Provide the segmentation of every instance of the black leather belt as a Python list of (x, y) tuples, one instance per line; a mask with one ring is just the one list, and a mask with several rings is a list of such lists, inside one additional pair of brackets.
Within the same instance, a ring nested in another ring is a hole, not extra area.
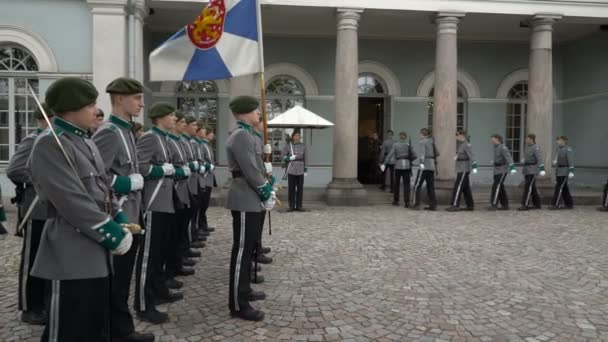
[(565, 164), (567, 165), (558, 165), (558, 167), (569, 167), (569, 165)]
[(243, 177), (243, 175), (241, 171), (232, 171), (231, 174), (232, 172), (232, 177), (234, 178)]
[(502, 166), (506, 165), (506, 163), (494, 163), (494, 166)]
[(471, 159), (467, 158), (458, 158), (455, 160), (460, 161), (468, 161)]
[(400, 157), (396, 158), (396, 160), (409, 160), (409, 158), (407, 157)]
[(538, 163), (535, 162), (533, 163), (524, 163), (525, 167), (526, 166), (536, 165)]

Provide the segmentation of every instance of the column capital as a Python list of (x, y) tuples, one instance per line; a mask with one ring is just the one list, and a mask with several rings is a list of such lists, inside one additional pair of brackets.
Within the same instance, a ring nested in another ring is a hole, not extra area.
[(95, 15), (95, 14), (116, 15), (126, 15), (126, 7), (129, 0), (86, 0), (91, 9), (91, 13)]
[(351, 8), (339, 8), (336, 10), (337, 16), (337, 30), (357, 30), (359, 22), (363, 9)]
[(553, 31), (553, 24), (557, 21), (563, 17), (561, 15), (549, 14), (535, 14), (529, 21), (530, 28), (535, 32), (546, 31)]
[(437, 26), (437, 33), (440, 34), (448, 33), (449, 34), (457, 34), (458, 24), (460, 22), (460, 18), (465, 16), (465, 13), (457, 12), (438, 12), (434, 17), (434, 22)]
[(146, 4), (146, 0), (135, 0), (133, 4), (133, 12), (137, 20), (143, 21), (144, 18), (148, 16), (149, 8)]

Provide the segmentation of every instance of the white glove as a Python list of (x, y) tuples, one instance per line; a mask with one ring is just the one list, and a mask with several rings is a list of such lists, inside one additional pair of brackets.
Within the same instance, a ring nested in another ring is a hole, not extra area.
[(135, 191), (143, 189), (144, 181), (143, 177), (139, 174), (137, 173), (133, 173), (135, 174), (130, 174), (128, 177), (130, 178), (131, 184), (131, 191)]
[(420, 169), (423, 170), (425, 169), (425, 167), (424, 163), (421, 163), (420, 165)]
[(122, 255), (126, 254), (129, 250), (132, 244), (132, 238), (133, 240), (132, 234), (127, 228), (123, 228), (123, 233), (124, 231), (125, 235), (123, 239), (120, 243), (117, 248), (111, 251), (111, 254), (116, 255)]
[(206, 168), (204, 164), (201, 164), (199, 171), (200, 174), (203, 174), (207, 172)]
[(197, 161), (193, 161), (193, 163), (195, 170), (199, 170), (199, 162)]
[(304, 175), (305, 178), (307, 176), (307, 172), (305, 172)]
[(540, 176), (543, 177), (547, 174), (546, 173), (545, 171), (540, 171)]
[(557, 160), (553, 160), (552, 163), (553, 166), (557, 165)]
[(458, 157), (459, 156), (454, 156), (454, 160), (457, 161)]
[(296, 155), (291, 155), (293, 156), (290, 156), (289, 160), (292, 161), (294, 161), (296, 159)]
[(574, 177), (574, 173), (570, 172), (568, 175), (569, 178), (573, 178)]
[(265, 169), (265, 173), (270, 175), (271, 174), (273, 173), (273, 168), (272, 163), (268, 162), (265, 162), (264, 165)]
[(262, 207), (265, 211), (271, 211), (274, 207), (276, 203), (276, 194), (273, 190), (269, 199), (261, 203)]
[(186, 177), (189, 177), (191, 175), (191, 171), (189, 167), (187, 166), (183, 166), (182, 169), (183, 170)]
[(173, 165), (169, 163), (164, 163), (162, 166), (163, 171), (165, 176), (171, 176), (175, 174), (175, 169)]
[(475, 167), (472, 171), (473, 174), (477, 174), (478, 173), (478, 169), (476, 168)]
[(379, 166), (382, 172), (384, 172), (386, 168), (387, 167), (383, 164), (379, 164), (381, 165)]
[(265, 144), (267, 145), (264, 145), (263, 149), (263, 153), (266, 154), (271, 154), (272, 152), (272, 148), (270, 144)]
[(514, 169), (510, 170), (511, 175), (512, 174), (514, 174), (518, 171), (515, 169)]
[(216, 167), (212, 164), (209, 164), (209, 171), (213, 171), (215, 168)]

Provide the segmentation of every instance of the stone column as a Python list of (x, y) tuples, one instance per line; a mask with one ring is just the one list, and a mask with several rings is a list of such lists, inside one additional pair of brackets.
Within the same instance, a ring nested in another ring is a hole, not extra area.
[(553, 23), (562, 17), (551, 15), (538, 15), (533, 17), (530, 23), (531, 34), (530, 43), (528, 97), (527, 128), (527, 132), (536, 134), (536, 141), (545, 154), (545, 164), (548, 170), (551, 164), (553, 149), (553, 83), (552, 52), (552, 39)]
[(457, 112), (457, 33), (459, 18), (465, 15), (462, 13), (438, 13), (435, 22), (437, 26), (435, 73), (434, 92), (433, 137), (440, 156), (437, 159), (438, 165), (437, 180), (449, 180), (455, 177), (453, 169), (454, 165), (453, 157), (456, 150), (456, 143), (455, 139)]
[(362, 9), (337, 9), (337, 37), (335, 79), (335, 94), (336, 116), (334, 130), (333, 173), (333, 178), (327, 189), (327, 201), (329, 205), (363, 205), (367, 203), (365, 190), (357, 179), (358, 137), (358, 89), (357, 85), (358, 75), (358, 25)]
[(127, 75), (127, 42), (126, 7), (128, 0), (86, 0), (91, 9), (93, 26), (92, 53), (92, 60), (93, 82), (99, 92), (99, 96), (97, 102), (98, 107), (107, 113), (111, 110), (109, 95), (105, 92), (105, 88), (113, 79)]

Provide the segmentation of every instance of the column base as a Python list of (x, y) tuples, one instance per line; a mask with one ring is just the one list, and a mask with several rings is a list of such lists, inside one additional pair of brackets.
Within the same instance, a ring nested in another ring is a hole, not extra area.
[(369, 204), (366, 190), (357, 179), (349, 178), (334, 178), (331, 183), (328, 184), (326, 192), (327, 200), (327, 204), (330, 206), (364, 206)]

